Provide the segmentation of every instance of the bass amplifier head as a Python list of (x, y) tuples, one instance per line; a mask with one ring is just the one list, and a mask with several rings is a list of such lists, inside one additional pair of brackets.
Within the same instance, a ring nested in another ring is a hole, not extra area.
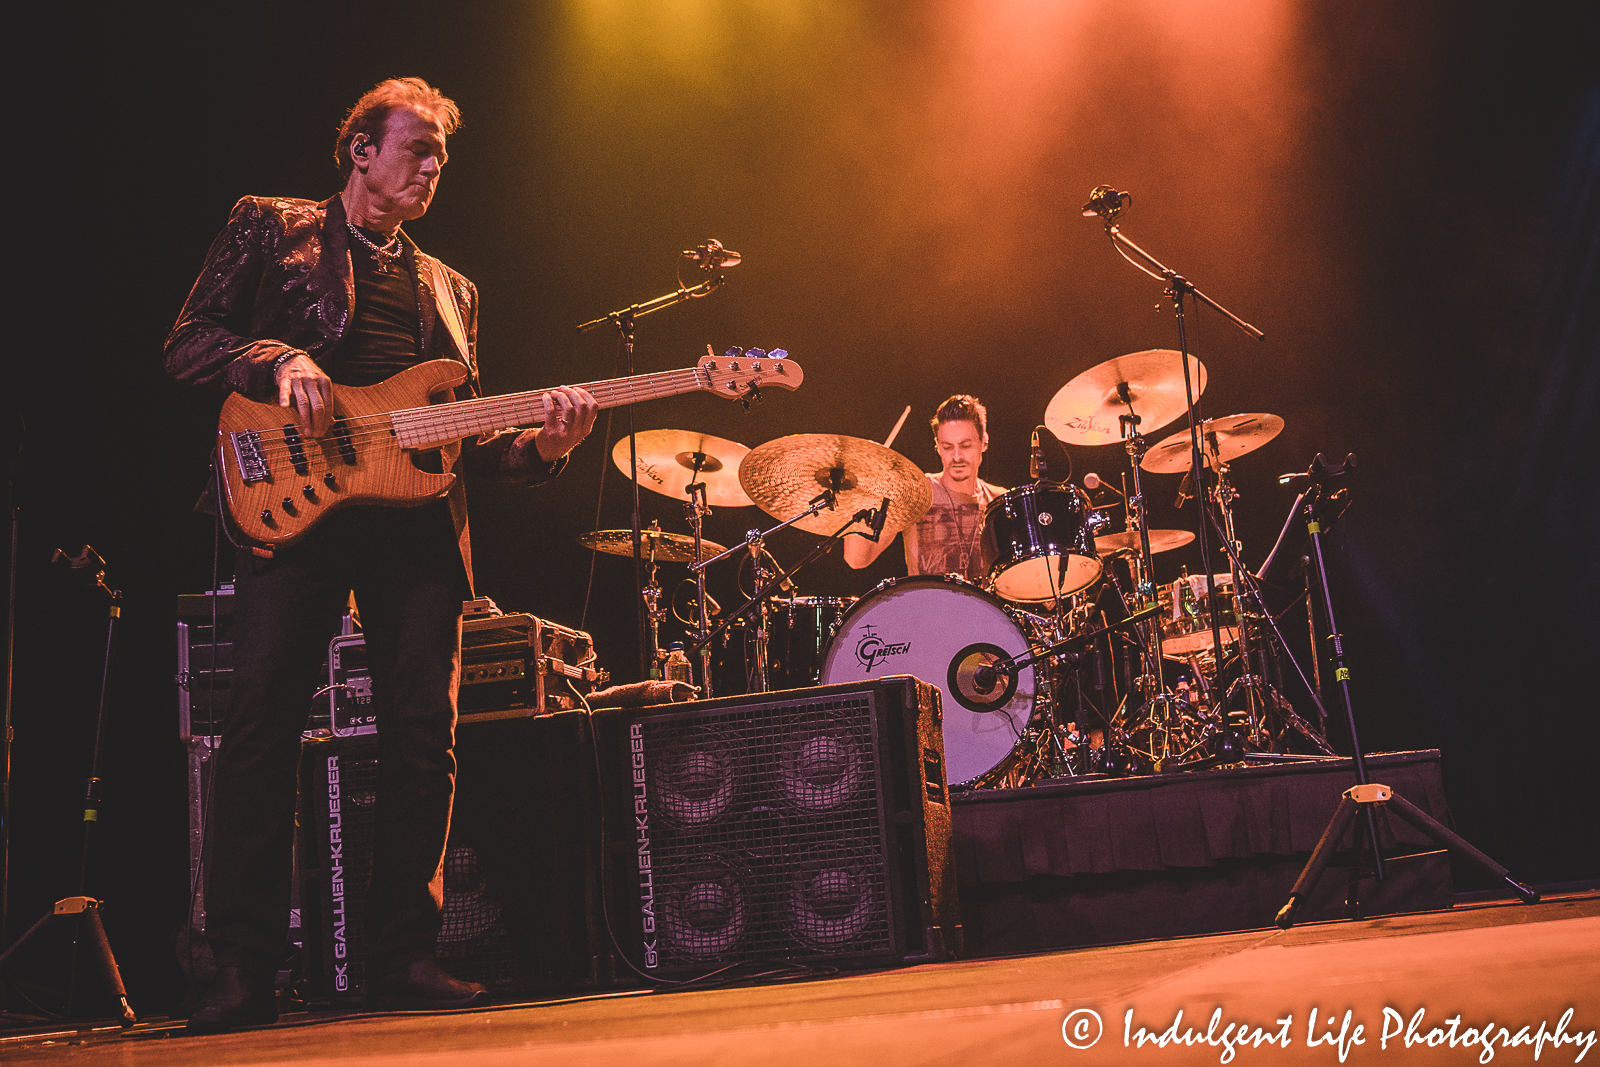
[(960, 925), (950, 851), (950, 821), (937, 688), (905, 676), (868, 682), (637, 709), (601, 709), (593, 715), (601, 769), (607, 917), (617, 944), (637, 971), (648, 976), (683, 976), (745, 961), (882, 965), (945, 959), (959, 950)]

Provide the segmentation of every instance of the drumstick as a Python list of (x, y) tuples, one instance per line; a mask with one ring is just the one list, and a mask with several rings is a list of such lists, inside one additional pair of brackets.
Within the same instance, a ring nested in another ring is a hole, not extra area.
[(912, 409), (910, 405), (907, 405), (890, 433), (882, 445), (886, 448), (891, 447)]

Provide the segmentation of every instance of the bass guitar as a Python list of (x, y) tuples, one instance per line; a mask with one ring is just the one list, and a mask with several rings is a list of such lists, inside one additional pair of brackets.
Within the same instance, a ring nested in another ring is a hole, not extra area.
[[(546, 417), (545, 390), (430, 404), (430, 398), (447, 394), (467, 379), (467, 368), (455, 360), (433, 360), (413, 366), (373, 386), (332, 386), (333, 424), (324, 438), (305, 435), (291, 409), (230, 394), (223, 405), (217, 433), (216, 462), (226, 509), (238, 533), (265, 548), (282, 547), (302, 538), (325, 514), (351, 504), (414, 506), (446, 495), (457, 476), (423, 471), (410, 460), (414, 454), (511, 427), (543, 423)], [(748, 404), (770, 386), (793, 390), (803, 382), (803, 369), (781, 350), (731, 349), (721, 357), (709, 355), (695, 367), (584, 384), (603, 409), (703, 390)]]

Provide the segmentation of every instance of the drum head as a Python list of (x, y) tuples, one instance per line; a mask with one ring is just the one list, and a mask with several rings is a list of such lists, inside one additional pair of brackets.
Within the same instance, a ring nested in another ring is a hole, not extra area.
[(1023, 631), (999, 601), (974, 586), (953, 577), (917, 577), (887, 581), (862, 600), (844, 618), (823, 660), (821, 684), (850, 683), (901, 674), (910, 674), (941, 689), (948, 782), (966, 783), (995, 768), (1009, 755), (1033, 713), (1035, 696), (1034, 669), (1026, 667), (1011, 677), (986, 678), (982, 668), (1005, 656), (1020, 656), (1029, 650)]
[(1010, 600), (1033, 602), (1044, 602), (1084, 590), (1101, 576), (1101, 561), (1073, 554), (1041, 556), (1016, 563), (994, 574), (991, 579), (994, 589), (1000, 596)]

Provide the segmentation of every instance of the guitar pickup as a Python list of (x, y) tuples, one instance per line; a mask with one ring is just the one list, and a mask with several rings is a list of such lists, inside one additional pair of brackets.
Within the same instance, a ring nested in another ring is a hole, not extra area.
[(258, 431), (249, 430), (229, 434), (233, 449), (234, 455), (242, 480), (246, 484), (268, 480), (268, 469)]
[(332, 430), (341, 458), (346, 465), (355, 466), (357, 462), (356, 451), (351, 439), (349, 424), (341, 419), (333, 424)]
[(283, 427), (284, 437), (289, 453), (292, 464), (297, 474), (304, 475), (309, 473), (309, 467), (302, 439), (296, 426), (292, 423)]

